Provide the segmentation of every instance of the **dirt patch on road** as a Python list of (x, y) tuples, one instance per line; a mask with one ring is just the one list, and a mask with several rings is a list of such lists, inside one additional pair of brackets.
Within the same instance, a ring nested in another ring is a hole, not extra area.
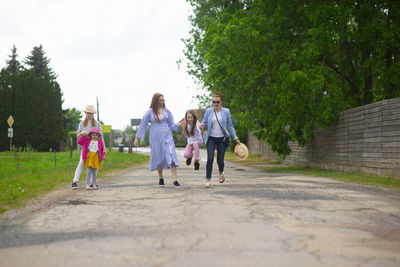
[(62, 200), (63, 200), (75, 192), (69, 188), (68, 189), (64, 188), (60, 188), (41, 196), (37, 199), (28, 201), (25, 205), (25, 207), (9, 210), (0, 215), (0, 221), (9, 220), (24, 220), (32, 216), (32, 214), (45, 211), (58, 204)]
[[(68, 201), (67, 199), (76, 194), (82, 190), (82, 188), (78, 188), (78, 190), (73, 190), (70, 188), (70, 184), (65, 184), (59, 188), (44, 195), (43, 195), (36, 199), (27, 201), (24, 207), (21, 208), (8, 210), (0, 215), (0, 221), (13, 220), (18, 220), (22, 221), (26, 220), (36, 213), (40, 212), (44, 212), (59, 204), (64, 201)], [(100, 180), (102, 184), (107, 184), (114, 177), (122, 176), (132, 171), (137, 166), (119, 170), (109, 172), (105, 175)], [(83, 176), (81, 179), (85, 179)]]

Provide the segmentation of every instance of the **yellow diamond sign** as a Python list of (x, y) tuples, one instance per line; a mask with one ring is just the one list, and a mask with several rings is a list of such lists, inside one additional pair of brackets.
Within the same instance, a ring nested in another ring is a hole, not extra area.
[(14, 120), (11, 115), (10, 116), (7, 121), (7, 122), (9, 126), (9, 127), (13, 127), (12, 126), (14, 122)]

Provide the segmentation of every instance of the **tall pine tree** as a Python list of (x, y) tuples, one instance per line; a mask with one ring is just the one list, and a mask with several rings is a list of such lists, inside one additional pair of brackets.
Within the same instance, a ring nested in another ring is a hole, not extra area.
[[(35, 74), (39, 81), (33, 82), (33, 87), (35, 95), (31, 95), (32, 98), (38, 100), (33, 103), (36, 105), (35, 110), (36, 126), (34, 126), (37, 131), (32, 137), (34, 141), (32, 145), (36, 146), (39, 150), (58, 149), (60, 143), (63, 139), (63, 124), (62, 101), (62, 94), (60, 86), (56, 81), (57, 76), (49, 66), (50, 61), (46, 56), (42, 46), (42, 45), (33, 48), (30, 55), (26, 58), (25, 62)], [(26, 88), (26, 90), (30, 90), (30, 88)]]
[[(13, 144), (20, 148), (30, 144), (35, 149), (42, 151), (49, 151), (49, 149), (60, 149), (60, 143), (64, 140), (63, 135), (63, 129), (62, 94), (61, 89), (56, 80), (57, 76), (49, 66), (50, 61), (46, 56), (42, 46), (34, 47), (31, 53), (24, 62), (28, 65), (28, 69), (24, 68), (17, 59), (17, 51), (14, 45), (6, 67), (1, 70), (0, 75), (0, 121), (0, 134), (5, 137), (8, 125), (6, 123), (7, 118), (12, 115), (15, 121), (13, 126), (14, 130)], [(9, 150), (9, 139), (0, 137), (0, 150)]]
[(7, 64), (6, 70), (11, 73), (16, 74), (20, 72), (23, 68), (21, 64), (18, 60), (17, 57), (18, 57), (17, 50), (17, 49), (14, 44), (13, 47), (11, 50), (12, 54), (8, 56), (10, 58), (7, 62), (6, 60)]
[(1, 150), (9, 148), (9, 140), (6, 136), (7, 128), (9, 127), (6, 121), (11, 114), (14, 118), (15, 106), (15, 86), (18, 78), (18, 74), (23, 68), (21, 64), (17, 58), (18, 56), (16, 47), (14, 45), (11, 50), (11, 55), (8, 56), (10, 60), (6, 60), (7, 66), (2, 69), (0, 76), (0, 118), (1, 122), (0, 127), (0, 132), (2, 136), (0, 144), (0, 148)]
[(35, 46), (31, 52), (31, 54), (27, 56), (26, 60), (23, 62), (27, 65), (32, 69), (34, 70), (36, 75), (40, 77), (41, 76), (43, 76), (48, 75), (52, 81), (56, 80), (57, 76), (50, 67), (49, 65), (50, 61), (45, 54), (45, 52), (43, 49), (42, 45), (38, 46)]
[(7, 132), (8, 125), (6, 122), (8, 118), (12, 113), (13, 100), (11, 87), (10, 82), (10, 74), (4, 67), (0, 73), (0, 150), (5, 150), (9, 149), (9, 140), (7, 137)]

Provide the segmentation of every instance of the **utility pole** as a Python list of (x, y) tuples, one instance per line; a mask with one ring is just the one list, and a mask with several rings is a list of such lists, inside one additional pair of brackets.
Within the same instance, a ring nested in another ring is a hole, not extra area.
[(97, 121), (101, 121), (99, 119), (99, 108), (98, 97), (96, 97), (97, 109)]

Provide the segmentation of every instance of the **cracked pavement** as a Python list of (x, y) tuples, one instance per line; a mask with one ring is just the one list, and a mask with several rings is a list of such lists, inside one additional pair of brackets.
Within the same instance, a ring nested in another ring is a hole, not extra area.
[[(149, 172), (147, 164), (131, 168), (106, 179), (99, 179), (100, 190), (86, 191), (83, 176), (77, 190), (66, 188), (48, 194), (26, 208), (10, 211), (0, 215), (0, 266), (179, 266), (400, 266), (400, 191), (339, 182), (329, 179), (281, 173), (268, 173), (255, 168), (227, 162), (225, 168), (226, 182), (219, 185), (217, 176), (213, 176), (212, 188), (205, 189), (205, 161), (201, 162), (200, 171), (194, 171), (192, 166), (186, 166), (179, 149), (180, 165), (178, 175), (182, 188), (174, 189), (169, 170), (164, 170), (166, 186), (160, 189), (156, 172)], [(200, 157), (205, 158), (207, 153), (203, 150)], [(217, 174), (217, 166), (215, 162), (213, 174)]]

